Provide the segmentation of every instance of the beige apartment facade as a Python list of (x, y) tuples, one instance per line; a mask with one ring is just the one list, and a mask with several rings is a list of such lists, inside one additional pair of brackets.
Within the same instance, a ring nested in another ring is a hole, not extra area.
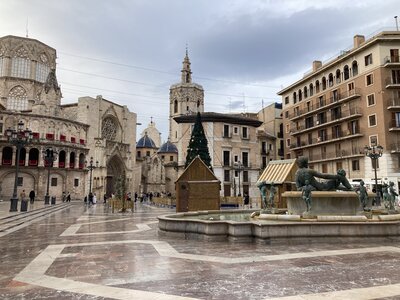
[(302, 156), (308, 156), (311, 167), (322, 172), (334, 173), (339, 169), (345, 169), (350, 180), (358, 181), (362, 179), (367, 182), (374, 182), (374, 170), (370, 159), (364, 155), (365, 145), (381, 145), (385, 150), (377, 166), (377, 175), (379, 182), (393, 181), (397, 186), (400, 179), (400, 72), (399, 54), (400, 48), (400, 31), (390, 32), (382, 32), (368, 39), (358, 35), (354, 37), (352, 49), (340, 53), (337, 57), (323, 64), (319, 61), (314, 61), (312, 70), (301, 79), (277, 93), (282, 96), (283, 110), (284, 154), (287, 159)]
[(258, 120), (262, 122), (262, 124), (257, 130), (257, 135), (260, 146), (261, 164), (261, 169), (265, 169), (269, 161), (275, 160), (279, 160), (284, 159), (284, 145), (283, 132), (282, 109), (282, 104), (274, 102), (268, 105), (258, 112), (257, 116)]

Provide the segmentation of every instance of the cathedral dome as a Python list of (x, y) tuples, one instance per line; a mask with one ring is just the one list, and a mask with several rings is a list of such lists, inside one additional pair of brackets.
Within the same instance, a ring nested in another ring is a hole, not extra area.
[(159, 153), (178, 153), (178, 151), (177, 147), (168, 140), (168, 141), (161, 146), (158, 152)]
[(136, 147), (137, 148), (157, 148), (153, 140), (145, 133), (145, 135), (137, 142)]

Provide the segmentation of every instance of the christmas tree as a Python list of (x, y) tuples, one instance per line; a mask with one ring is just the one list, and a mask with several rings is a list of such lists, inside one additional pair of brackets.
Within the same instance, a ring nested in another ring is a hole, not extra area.
[(207, 139), (205, 135), (201, 120), (201, 116), (198, 111), (196, 120), (191, 136), (189, 143), (188, 148), (186, 159), (185, 168), (189, 165), (196, 156), (199, 156), (202, 161), (208, 166), (210, 170), (212, 170), (210, 154), (209, 155), (208, 144)]

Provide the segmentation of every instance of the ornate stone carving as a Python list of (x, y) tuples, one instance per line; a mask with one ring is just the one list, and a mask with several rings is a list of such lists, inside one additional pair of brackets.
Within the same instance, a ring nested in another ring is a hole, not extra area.
[(116, 137), (117, 129), (117, 127), (113, 119), (109, 117), (107, 118), (105, 118), (102, 123), (102, 138), (106, 138), (105, 139), (114, 141)]

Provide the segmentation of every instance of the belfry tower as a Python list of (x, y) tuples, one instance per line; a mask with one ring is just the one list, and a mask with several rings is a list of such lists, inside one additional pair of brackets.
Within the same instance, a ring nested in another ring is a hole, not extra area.
[(173, 84), (170, 88), (170, 104), (169, 127), (169, 138), (172, 143), (175, 144), (178, 150), (178, 162), (180, 166), (183, 163), (186, 156), (186, 151), (190, 134), (187, 129), (188, 124), (178, 124), (172, 119), (175, 117), (190, 114), (195, 114), (204, 112), (204, 91), (202, 86), (192, 82), (192, 76), (191, 65), (188, 54), (188, 50), (186, 48), (186, 54), (184, 58), (181, 73), (181, 83)]

